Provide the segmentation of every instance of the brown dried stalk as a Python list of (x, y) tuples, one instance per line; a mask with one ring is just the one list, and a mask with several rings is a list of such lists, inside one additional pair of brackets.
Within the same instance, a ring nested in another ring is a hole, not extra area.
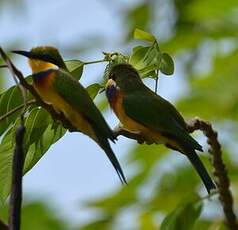
[(189, 132), (192, 132), (196, 130), (201, 130), (207, 138), (207, 142), (210, 147), (208, 151), (212, 156), (212, 162), (214, 169), (214, 174), (216, 178), (216, 182), (218, 189), (219, 194), (219, 198), (223, 207), (223, 211), (226, 218), (226, 223), (228, 227), (232, 230), (236, 230), (238, 229), (238, 225), (236, 221), (236, 216), (233, 209), (233, 198), (230, 189), (229, 190), (230, 183), (227, 170), (225, 165), (222, 159), (222, 155), (221, 146), (218, 140), (218, 136), (217, 132), (213, 129), (211, 124), (198, 118), (194, 118), (188, 122), (188, 128)]
[[(236, 217), (233, 208), (233, 200), (231, 192), (229, 188), (230, 182), (227, 174), (227, 170), (223, 161), (222, 158), (221, 146), (218, 140), (218, 136), (216, 131), (214, 131), (210, 123), (202, 120), (198, 118), (194, 118), (187, 123), (187, 128), (190, 133), (194, 132), (196, 130), (201, 130), (207, 138), (207, 142), (210, 147), (208, 151), (211, 155), (213, 160), (212, 162), (214, 169), (214, 174), (216, 178), (216, 182), (218, 189), (219, 194), (219, 198), (221, 202), (226, 219), (226, 223), (228, 227), (232, 230), (238, 229), (238, 225), (236, 221)], [(121, 135), (134, 140), (141, 144), (144, 143), (149, 144), (153, 144), (147, 141), (144, 137), (139, 134), (132, 133), (120, 126), (117, 126), (114, 130), (114, 132), (117, 137)]]

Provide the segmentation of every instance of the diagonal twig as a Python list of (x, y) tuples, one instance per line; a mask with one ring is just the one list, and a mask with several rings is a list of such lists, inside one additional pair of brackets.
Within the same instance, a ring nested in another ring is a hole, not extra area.
[[(22, 110), (24, 108), (25, 104), (24, 104), (20, 105), (9, 111), (5, 114), (0, 117), (0, 122), (4, 120), (8, 117), (20, 110)], [(36, 103), (37, 102), (33, 99), (29, 101), (26, 103), (27, 107), (28, 106)]]

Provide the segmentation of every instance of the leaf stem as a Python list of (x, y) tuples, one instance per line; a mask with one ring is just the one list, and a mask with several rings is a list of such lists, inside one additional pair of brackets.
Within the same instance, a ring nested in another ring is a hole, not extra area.
[(107, 60), (103, 59), (102, 60), (98, 60), (94, 61), (84, 62), (84, 65), (94, 64), (98, 63), (107, 62)]
[(159, 71), (157, 68), (156, 72), (157, 76), (155, 80), (155, 93), (157, 94), (158, 89), (159, 77)]
[[(22, 110), (20, 109), (24, 108), (25, 104), (21, 104), (23, 105), (20, 105), (17, 107), (11, 110), (2, 116), (0, 118), (0, 122), (2, 121), (13, 114), (19, 110)], [(26, 103), (27, 106), (33, 104), (37, 103), (35, 102), (37, 101), (33, 99), (29, 101)]]
[(6, 65), (0, 65), (0, 68), (8, 68), (8, 66)]

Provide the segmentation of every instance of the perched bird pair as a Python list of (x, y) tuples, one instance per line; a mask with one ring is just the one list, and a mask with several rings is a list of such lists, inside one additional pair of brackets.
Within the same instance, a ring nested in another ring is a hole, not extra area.
[[(111, 107), (119, 119), (124, 128), (130, 131), (142, 135), (146, 140), (156, 143), (163, 143), (168, 147), (178, 151), (186, 155), (197, 171), (209, 193), (215, 186), (202, 163), (196, 154), (196, 150), (202, 151), (202, 147), (190, 136), (186, 128), (186, 124), (183, 118), (172, 104), (156, 94), (144, 85), (137, 71), (130, 64), (118, 64), (111, 68), (106, 88), (106, 94)], [(113, 133), (81, 84), (72, 77), (68, 71), (61, 56), (55, 48), (49, 47), (40, 47), (32, 49), (30, 52), (22, 51), (15, 51), (15, 53), (23, 55), (29, 58), (29, 63), (32, 69), (33, 75), (33, 85), (44, 101), (51, 104), (58, 111), (63, 112), (70, 122), (82, 132), (96, 141), (103, 149), (109, 158), (117, 172), (122, 182), (126, 182), (126, 180), (119, 163), (110, 146), (108, 139), (114, 141), (115, 139)]]

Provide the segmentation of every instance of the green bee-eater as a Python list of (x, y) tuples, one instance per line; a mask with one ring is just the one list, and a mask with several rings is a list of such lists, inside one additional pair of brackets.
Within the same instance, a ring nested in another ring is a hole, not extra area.
[(109, 73), (109, 78), (106, 87), (106, 94), (111, 107), (123, 126), (123, 128), (141, 135), (149, 142), (157, 143), (161, 143), (174, 150), (176, 150), (186, 155), (197, 171), (201, 178), (209, 194), (211, 189), (215, 189), (215, 185), (211, 179), (204, 166), (196, 153), (196, 150), (202, 151), (202, 146), (189, 135), (186, 124), (183, 118), (173, 105), (155, 93), (146, 86), (143, 83), (137, 71), (130, 64), (118, 64), (113, 66)]
[(81, 132), (87, 135), (97, 142), (102, 149), (103, 149), (113, 165), (120, 179), (123, 183), (127, 183), (120, 165), (109, 143), (109, 140), (113, 141), (116, 139), (112, 131), (109, 127), (102, 115), (95, 105), (85, 89), (76, 79), (71, 76), (66, 67), (62, 58), (57, 49), (53, 47), (49, 47), (38, 47), (34, 48), (30, 51), (12, 51), (15, 53), (28, 57), (30, 66), (32, 70), (33, 86), (43, 100), (47, 103), (51, 104), (57, 112), (62, 112), (71, 123), (75, 127)]

